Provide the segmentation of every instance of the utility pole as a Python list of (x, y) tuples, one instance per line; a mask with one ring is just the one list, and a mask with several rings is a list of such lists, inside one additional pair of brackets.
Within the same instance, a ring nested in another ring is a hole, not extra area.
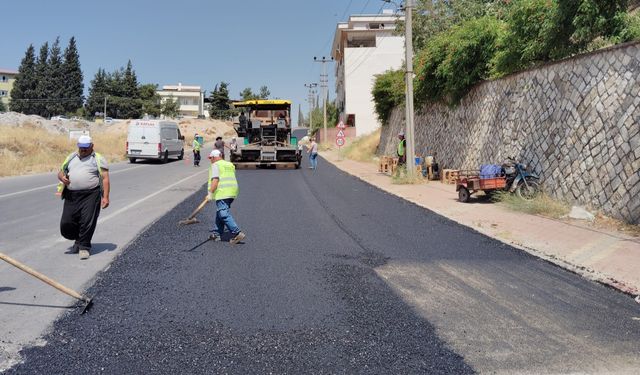
[(323, 139), (326, 143), (328, 139), (327, 134), (327, 96), (328, 80), (328, 76), (326, 72), (326, 67), (325, 63), (333, 61), (333, 57), (326, 59), (323, 55), (322, 59), (317, 59), (314, 55), (314, 61), (322, 64), (323, 71), (321, 75), (320, 82), (323, 94), (323, 125), (324, 129), (323, 134)]
[(412, 18), (413, 0), (406, 0), (405, 5), (405, 39), (406, 61), (406, 73), (405, 77), (406, 83), (406, 95), (405, 99), (406, 107), (406, 131), (406, 162), (407, 172), (409, 177), (415, 177), (416, 170), (415, 165), (415, 145), (414, 141), (415, 137), (414, 130), (413, 80), (413, 60), (412, 33)]
[(314, 96), (316, 92), (314, 89), (319, 84), (315, 83), (308, 83), (310, 84), (305, 84), (303, 85), (309, 89), (308, 101), (309, 103), (309, 130), (311, 130), (312, 126), (312, 118), (313, 104), (315, 100)]
[(106, 124), (106, 111), (107, 99), (108, 95), (105, 95), (104, 100), (103, 117), (103, 124)]

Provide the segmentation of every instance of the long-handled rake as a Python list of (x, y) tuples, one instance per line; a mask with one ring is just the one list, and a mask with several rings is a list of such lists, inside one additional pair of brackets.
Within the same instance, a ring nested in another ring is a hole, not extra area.
[(199, 222), (196, 216), (200, 211), (204, 208), (208, 201), (206, 197), (199, 205), (190, 215), (188, 218), (179, 221), (177, 225), (185, 225), (194, 224)]
[(0, 259), (33, 276), (66, 294), (79, 300), (84, 302), (84, 306), (81, 312), (83, 315), (92, 305), (92, 299), (77, 292), (38, 272), (10, 257), (0, 252)]

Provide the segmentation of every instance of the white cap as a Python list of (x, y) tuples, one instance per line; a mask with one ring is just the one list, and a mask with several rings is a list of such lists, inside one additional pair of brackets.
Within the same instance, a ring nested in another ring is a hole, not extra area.
[(209, 155), (210, 158), (220, 157), (221, 156), (221, 152), (219, 150), (215, 149), (211, 151)]
[(90, 147), (92, 143), (92, 140), (90, 136), (86, 135), (81, 135), (78, 139), (77, 145), (79, 146), (77, 147), (85, 148)]

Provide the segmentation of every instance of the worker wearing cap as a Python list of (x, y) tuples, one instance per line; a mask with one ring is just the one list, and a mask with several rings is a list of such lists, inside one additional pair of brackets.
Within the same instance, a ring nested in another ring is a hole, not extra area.
[(192, 144), (194, 157), (193, 164), (194, 162), (194, 167), (199, 167), (199, 165), (201, 158), (200, 149), (201, 151), (201, 145), (198, 139), (198, 133), (195, 133), (194, 137), (193, 146)]
[(231, 244), (237, 244), (246, 236), (239, 228), (231, 214), (230, 209), (232, 203), (238, 195), (239, 191), (238, 183), (235, 174), (235, 166), (231, 163), (224, 160), (219, 150), (215, 149), (208, 155), (211, 162), (209, 171), (207, 199), (216, 203), (216, 217), (212, 235), (209, 238), (219, 242), (226, 226), (233, 236), (230, 241)]
[(79, 151), (69, 154), (63, 163), (58, 173), (59, 185), (59, 192), (64, 201), (64, 205), (60, 225), (60, 230), (63, 237), (75, 241), (72, 249), (72, 253), (79, 253), (80, 259), (88, 259), (90, 255), (92, 237), (95, 230), (100, 210), (109, 207), (110, 184), (107, 161), (103, 156), (94, 151), (91, 137), (84, 135), (79, 137), (77, 144)]
[(402, 165), (406, 164), (406, 142), (403, 131), (398, 134), (399, 141), (397, 147), (398, 165)]

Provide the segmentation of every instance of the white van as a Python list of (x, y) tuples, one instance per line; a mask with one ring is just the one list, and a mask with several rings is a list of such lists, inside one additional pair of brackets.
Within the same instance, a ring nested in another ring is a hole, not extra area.
[(135, 163), (137, 159), (158, 159), (165, 163), (167, 162), (169, 157), (176, 157), (180, 161), (184, 156), (184, 138), (181, 134), (177, 123), (172, 121), (156, 120), (132, 120), (129, 126), (126, 147), (127, 156), (131, 163)]

